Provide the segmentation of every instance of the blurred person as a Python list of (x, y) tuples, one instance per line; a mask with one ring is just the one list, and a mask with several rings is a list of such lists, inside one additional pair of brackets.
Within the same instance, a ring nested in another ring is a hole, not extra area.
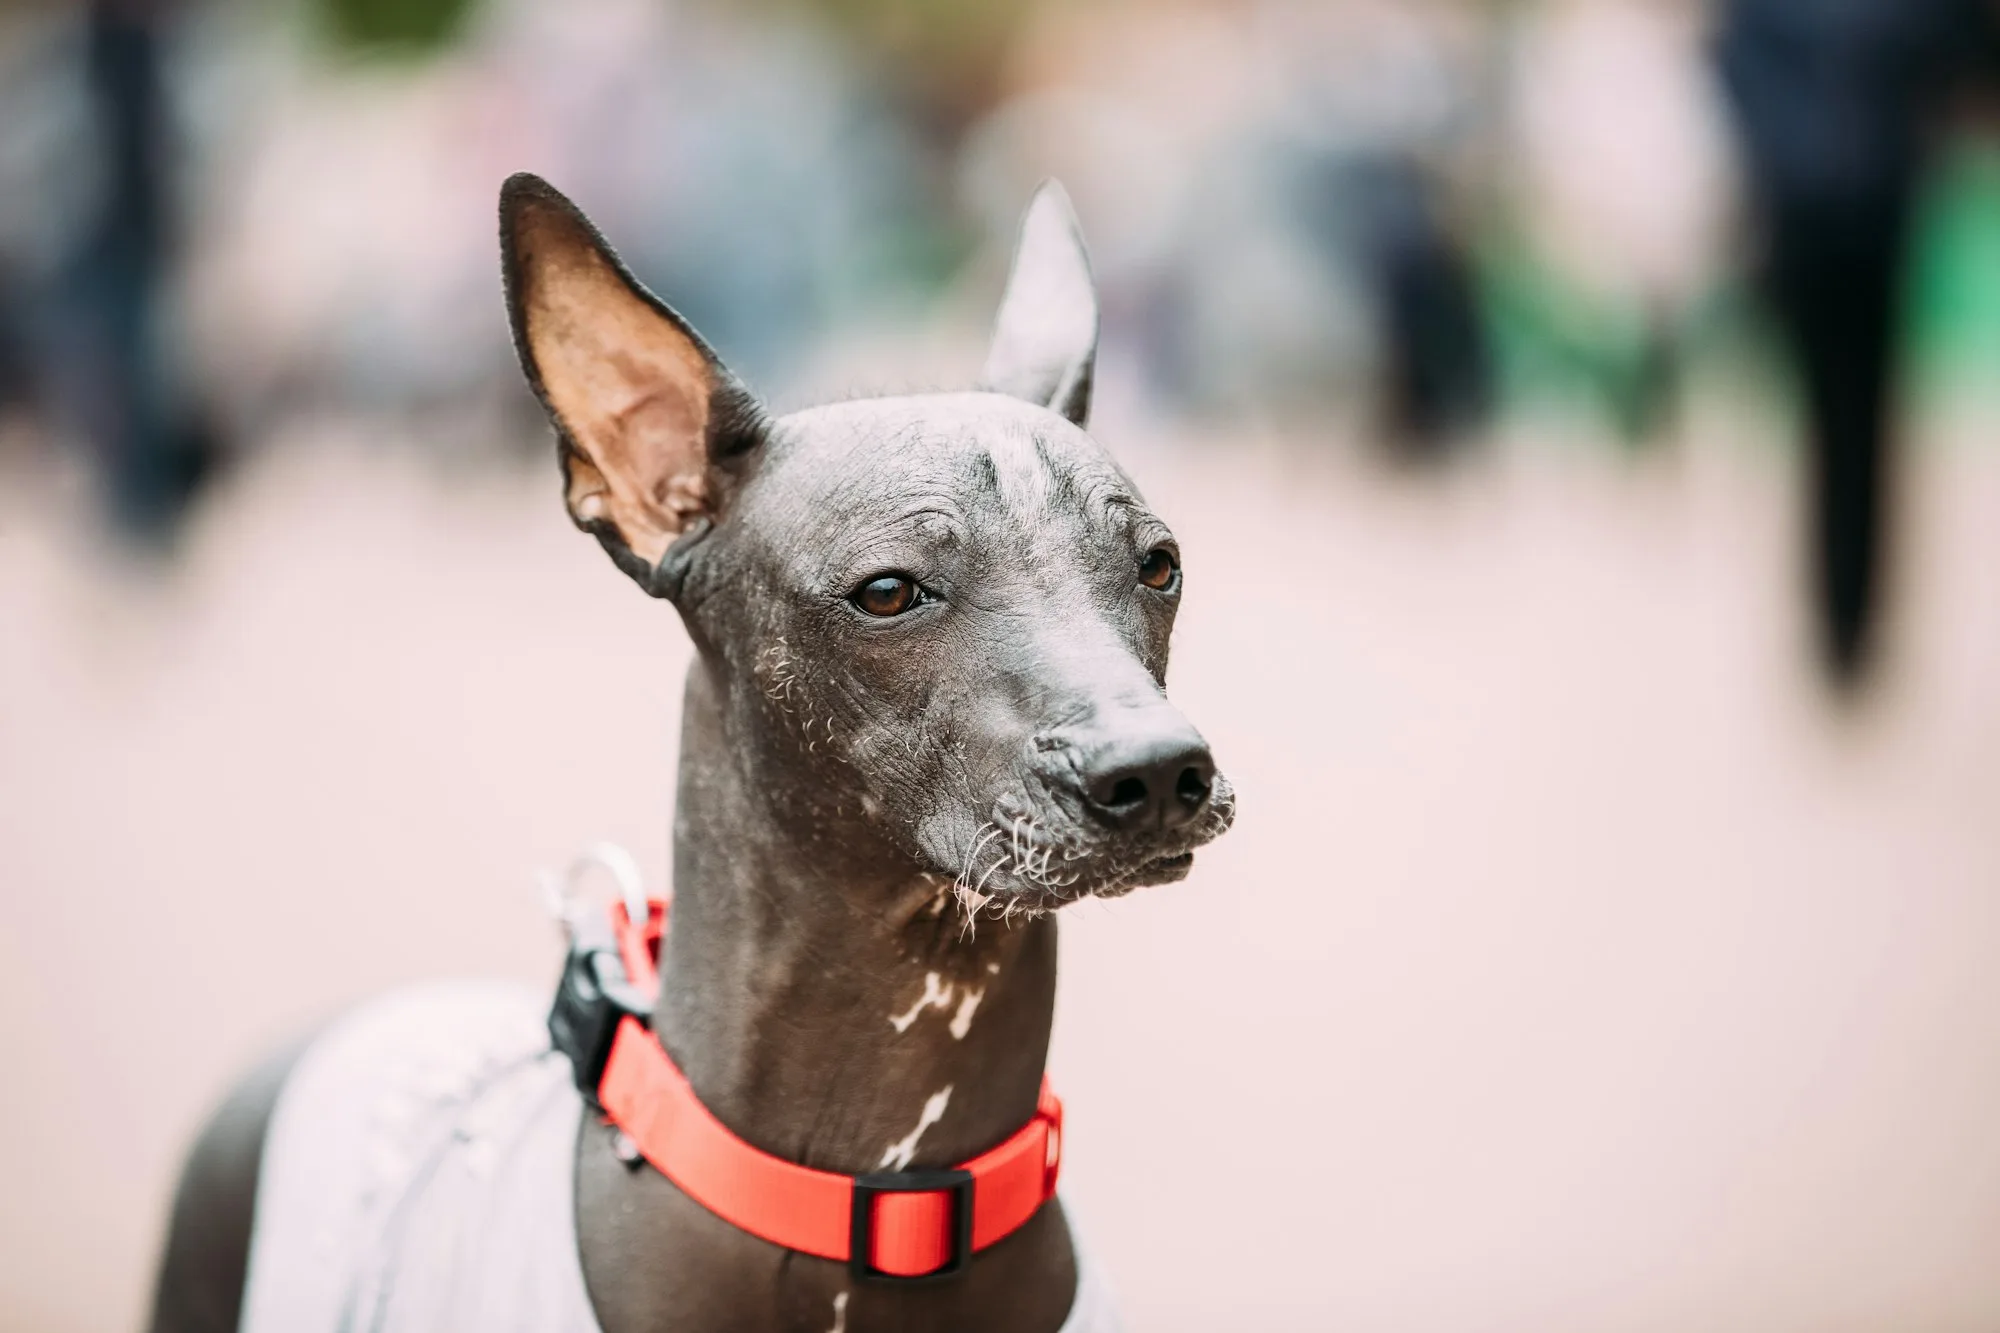
[(1822, 649), (1832, 680), (1849, 685), (1866, 674), (1879, 612), (1898, 355), (1898, 301), (1908, 253), (1913, 201), (1946, 99), (1968, 74), (1991, 78), (2000, 41), (1994, 11), (1981, 0), (1726, 0), (1715, 48), (1736, 119), (1763, 233), (1762, 288), (1802, 381), (1811, 455), (1810, 518)]
[(68, 247), (54, 272), (36, 366), (51, 409), (64, 429), (88, 448), (101, 482), (108, 515), (120, 533), (141, 547), (158, 547), (171, 539), (184, 511), (209, 473), (215, 450), (198, 425), (192, 395), (182, 377), (166, 299), (175, 260), (172, 177), (174, 160), (164, 86), (164, 48), (176, 8), (165, 0), (93, 0), (84, 13), (81, 64), (92, 117), (86, 152), (95, 160), (97, 189), (91, 207), (70, 221)]
[(4, 421), (9, 414), (27, 406), (31, 376), (26, 341), (25, 316), (26, 299), (21, 278), (0, 259), (0, 421)]
[(1452, 224), (1443, 187), (1417, 157), (1393, 153), (1348, 162), (1329, 184), (1345, 195), (1345, 206), (1358, 212), (1352, 246), (1363, 272), (1370, 276), (1382, 347), (1383, 421), (1390, 440), (1417, 456), (1432, 454), (1481, 422), (1492, 402), (1491, 366), (1478, 291), (1465, 243)]
[(1484, 70), (1489, 28), (1477, 11), (1449, 3), (1362, 3), (1332, 7), (1289, 0), (1267, 0), (1257, 11), (1259, 65), (1275, 74), (1281, 95), (1264, 113), (1292, 146), (1290, 205), (1332, 258), (1355, 272), (1374, 331), (1380, 420), (1389, 441), (1416, 455), (1431, 453), (1482, 422), (1493, 388), (1483, 315), (1461, 215), (1463, 204), (1484, 185), (1474, 168), (1479, 121), (1491, 96)]

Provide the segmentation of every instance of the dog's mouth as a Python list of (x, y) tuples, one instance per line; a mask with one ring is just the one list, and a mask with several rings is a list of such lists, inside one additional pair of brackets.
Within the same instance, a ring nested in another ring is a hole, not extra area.
[(1160, 855), (1144, 861), (1128, 872), (1114, 880), (1093, 889), (1091, 896), (1107, 899), (1121, 897), (1138, 888), (1177, 882), (1185, 879), (1192, 868), (1195, 858), (1194, 848), (1176, 853)]
[(1100, 838), (1000, 809), (975, 838), (954, 887), (959, 905), (970, 917), (1002, 918), (1020, 914), (1039, 915), (1087, 897), (1106, 899), (1121, 897), (1138, 888), (1181, 881), (1191, 872), (1197, 850), (1229, 828), (1234, 816), (1234, 795), (1226, 780), (1218, 778), (1211, 807), (1163, 848), (1158, 840), (1134, 841)]

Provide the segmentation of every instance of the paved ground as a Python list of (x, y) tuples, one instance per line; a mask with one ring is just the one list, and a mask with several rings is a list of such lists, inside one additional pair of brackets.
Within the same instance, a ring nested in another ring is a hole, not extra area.
[[(1912, 528), (1891, 687), (1858, 718), (1836, 723), (1801, 670), (1785, 461), (1713, 422), (1692, 432), (1706, 444), (1638, 462), (1544, 437), (1446, 477), (1398, 477), (1255, 440), (1154, 446), (1131, 461), (1188, 546), (1191, 590), (1176, 655), (1175, 691), (1241, 785), (1244, 817), (1186, 885), (1079, 912), (1067, 926), (1055, 1072), (1072, 1105), (1071, 1189), (1143, 1330), (1966, 1330), (2000, 1327), (2000, 456), (1970, 431), (1930, 444), (1904, 497)], [(459, 471), (340, 441), (293, 442), (232, 482), (173, 577), (142, 579), (92, 556), (64, 488), (14, 459), (0, 484), (0, 1328), (51, 1332), (131, 1328), (144, 1295), (175, 1155), (228, 1073), (268, 1043), (348, 999), (406, 976), (473, 969), (547, 978), (556, 944), (532, 901), (530, 872), (605, 834), (664, 867), (681, 632), (562, 523), (549, 471)]]

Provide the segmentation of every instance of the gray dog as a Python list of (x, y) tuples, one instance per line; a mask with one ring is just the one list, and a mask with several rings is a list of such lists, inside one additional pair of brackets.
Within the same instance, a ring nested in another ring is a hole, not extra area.
[[(645, 1132), (588, 1101), (598, 1086), (551, 1048), (545, 995), (464, 983), (405, 992), (368, 1004), (245, 1082), (201, 1137), (179, 1189), (154, 1312), (154, 1331), (447, 1330), (633, 1333), (638, 1330), (1106, 1330), (1117, 1320), (1055, 1197), (1031, 1198), (1001, 1237), (978, 1237), (998, 1203), (948, 1167), (986, 1159), (1039, 1123), (1051, 1197), (1060, 1139), (1041, 1088), (1055, 990), (1056, 907), (1184, 877), (1196, 849), (1229, 827), (1235, 802), (1201, 738), (1162, 693), (1183, 573), (1174, 536), (1086, 432), (1097, 330), (1096, 298), (1076, 222), (1059, 187), (1045, 185), (1028, 212), (980, 391), (851, 401), (771, 419), (682, 319), (638, 285), (575, 206), (540, 179), (522, 174), (501, 191), (501, 238), (509, 314), (524, 370), (557, 429), (568, 512), (643, 589), (676, 605), (698, 651), (686, 681), (674, 858), (675, 904), (651, 1011), (622, 1019), (623, 1055), (673, 1073), (735, 1162), (832, 1181), (859, 1201), (850, 1255), (765, 1239), (726, 1219), (734, 1177), (701, 1202), (658, 1162)], [(901, 1189), (955, 1210), (950, 1280), (912, 1280), (868, 1271), (888, 1211), (869, 1212)], [(579, 648), (577, 687), (591, 689), (588, 648)]]

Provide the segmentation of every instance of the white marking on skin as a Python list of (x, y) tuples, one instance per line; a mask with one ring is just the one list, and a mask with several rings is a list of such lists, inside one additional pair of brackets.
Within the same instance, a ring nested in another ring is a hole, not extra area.
[(846, 1327), (846, 1312), (848, 1301), (848, 1292), (842, 1291), (835, 1296), (833, 1302), (834, 1322), (828, 1333), (845, 1333)]
[(974, 1014), (983, 998), (984, 988), (974, 988), (967, 985), (958, 1008), (949, 1025), (949, 1029), (954, 1040), (962, 1040), (969, 1030)]
[(955, 986), (951, 984), (941, 984), (940, 974), (934, 971), (926, 974), (924, 993), (906, 1013), (890, 1016), (889, 1021), (899, 1034), (907, 1031), (924, 1009), (928, 1007), (942, 1010), (949, 1006), (955, 991)]
[(991, 962), (987, 964), (987, 972), (992, 975), (998, 975), (1001, 969), (999, 963), (995, 962)]
[(878, 1169), (899, 1171), (906, 1170), (914, 1156), (919, 1139), (932, 1126), (941, 1120), (950, 1099), (952, 1086), (948, 1085), (926, 1101), (917, 1125), (908, 1136), (891, 1144), (883, 1155)]

